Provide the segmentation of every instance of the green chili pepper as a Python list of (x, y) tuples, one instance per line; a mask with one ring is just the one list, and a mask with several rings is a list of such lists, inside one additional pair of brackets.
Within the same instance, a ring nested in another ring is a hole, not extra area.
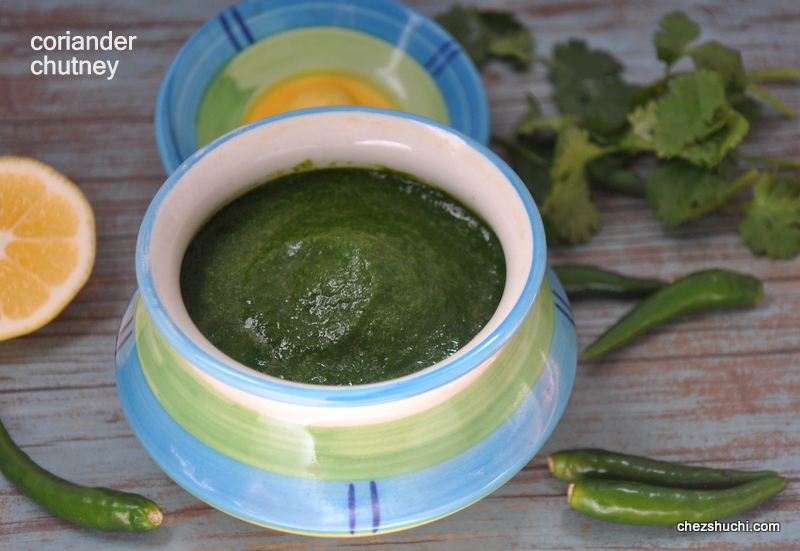
[(162, 511), (155, 503), (140, 495), (99, 487), (90, 488), (78, 485), (56, 476), (38, 465), (15, 444), (0, 421), (0, 470), (22, 493), (60, 517), (83, 526), (105, 530), (114, 530), (141, 531), (150, 530), (160, 525), (163, 519)]
[(636, 481), (661, 486), (688, 489), (722, 489), (732, 487), (763, 478), (778, 475), (775, 471), (745, 471), (681, 465), (633, 455), (612, 452), (600, 449), (578, 449), (555, 452), (548, 457), (548, 465), (552, 474), (558, 478), (567, 482), (574, 482), (585, 479), (603, 479)]
[(721, 306), (753, 305), (759, 302), (764, 288), (759, 280), (751, 276), (719, 269), (711, 269), (690, 274), (667, 285), (643, 300), (627, 314), (603, 334), (584, 351), (584, 355), (590, 358), (599, 356), (614, 350), (655, 326), (674, 317), (708, 307)]
[(569, 264), (551, 266), (570, 299), (578, 296), (591, 295), (640, 296), (651, 294), (667, 284), (662, 280), (629, 277), (616, 272), (587, 265)]
[(662, 487), (639, 482), (589, 479), (580, 480), (571, 484), (568, 491), (568, 503), (577, 510), (598, 519), (625, 524), (656, 525), (674, 525), (684, 521), (695, 522), (707, 522), (721, 519), (755, 507), (784, 489), (787, 482), (785, 478), (778, 476), (769, 476), (728, 489), (712, 490), (692, 490)]

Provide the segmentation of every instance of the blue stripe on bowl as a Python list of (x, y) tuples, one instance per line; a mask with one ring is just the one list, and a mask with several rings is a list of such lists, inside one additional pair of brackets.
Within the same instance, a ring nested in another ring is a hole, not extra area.
[(255, 40), (252, 34), (245, 21), (237, 9), (235, 5), (230, 8), (231, 13), (238, 24), (248, 43), (251, 45), (255, 42)]
[(448, 55), (450, 50), (457, 42), (453, 39), (445, 41), (441, 44), (431, 56), (424, 64), (424, 68), (431, 70), (439, 61), (442, 57)]
[(218, 18), (229, 40), (237, 52), (241, 51), (242, 48), (233, 33), (229, 25), (224, 13), (220, 13)]

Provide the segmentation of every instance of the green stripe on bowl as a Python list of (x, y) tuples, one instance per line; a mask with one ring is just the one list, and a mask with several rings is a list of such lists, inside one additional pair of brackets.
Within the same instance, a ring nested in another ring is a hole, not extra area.
[(368, 480), (399, 475), (424, 469), (453, 457), (469, 449), (499, 427), (516, 409), (536, 382), (548, 356), (554, 330), (554, 302), (549, 283), (546, 277), (531, 312), (518, 332), (497, 355), (493, 364), (470, 385), (451, 398), (427, 410), (388, 422), (346, 427), (306, 426), (268, 417), (236, 403), (213, 388), (160, 336), (140, 301), (136, 314), (136, 344), (143, 372), (156, 398), (175, 420), (200, 441), (236, 460), (270, 472), (293, 477), (347, 481)]

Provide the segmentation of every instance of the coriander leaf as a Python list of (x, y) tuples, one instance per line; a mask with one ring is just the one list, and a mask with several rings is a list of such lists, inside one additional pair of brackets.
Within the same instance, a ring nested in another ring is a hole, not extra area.
[(700, 167), (680, 159), (673, 159), (653, 170), (646, 182), (646, 190), (647, 198), (653, 210), (654, 217), (669, 226), (674, 227), (688, 220), (693, 210), (707, 203), (724, 197), (728, 188), (728, 183), (736, 164), (728, 158), (715, 167), (711, 168)]
[(548, 246), (553, 246), (563, 242), (554, 223), (552, 221), (547, 215), (542, 215), (542, 221), (545, 233), (546, 242)]
[(658, 116), (656, 111), (657, 101), (651, 101), (643, 106), (636, 107), (628, 116), (630, 126), (628, 134), (621, 140), (620, 145), (623, 148), (630, 151), (649, 150), (655, 150), (655, 143), (654, 134), (656, 125), (658, 121)]
[(450, 10), (437, 16), (435, 20), (450, 33), (459, 43), (478, 68), (482, 67), (487, 61), (489, 54), (489, 45), (491, 38), (476, 13), (475, 9), (468, 9), (458, 5), (453, 5)]
[[(538, 207), (543, 204), (552, 191), (553, 183), (550, 172), (554, 151), (555, 141), (550, 130), (557, 130), (561, 128), (561, 124), (556, 128), (546, 125), (540, 115), (537, 104), (533, 98), (528, 97), (530, 108), (527, 114), (530, 126), (528, 134), (519, 134), (513, 139), (495, 135), (492, 140), (504, 146), (509, 156), (510, 164), (529, 190)], [(546, 213), (541, 213), (548, 245), (554, 245), (562, 240), (555, 224)], [(549, 130), (545, 134), (540, 130)], [(545, 126), (538, 126), (539, 122)]]
[(619, 61), (610, 54), (601, 50), (589, 50), (586, 43), (582, 40), (571, 38), (568, 42), (556, 44), (553, 53), (553, 62), (549, 76), (550, 80), (556, 87), (560, 87), (573, 81), (576, 76), (582, 79), (596, 79), (608, 76), (618, 76), (623, 67)]
[(684, 53), (684, 49), (687, 44), (700, 36), (700, 27), (683, 12), (677, 11), (666, 15), (659, 21), (659, 30), (654, 34), (653, 43), (656, 49), (658, 58), (666, 63), (668, 67), (675, 63)]
[(749, 130), (749, 125), (746, 119), (731, 108), (727, 102), (721, 78), (717, 73), (705, 70), (699, 70), (678, 77), (670, 84), (668, 93), (657, 101), (655, 109), (656, 123), (653, 132), (653, 146), (657, 155), (663, 158), (682, 157), (697, 164), (712, 166), (717, 163), (742, 140)]
[(642, 107), (664, 95), (666, 93), (670, 78), (665, 78), (654, 82), (644, 87), (638, 89), (633, 96), (631, 100), (631, 104), (632, 108)]
[(725, 90), (729, 94), (741, 94), (747, 87), (749, 82), (742, 61), (741, 53), (737, 50), (728, 47), (716, 41), (709, 41), (694, 48), (687, 52), (698, 70), (704, 69), (716, 72), (722, 79)]
[(594, 160), (587, 164), (588, 173), (591, 180), (611, 189), (627, 194), (641, 197), (645, 195), (644, 181), (640, 175), (629, 167), (632, 158), (628, 155), (616, 154), (604, 156)]
[(739, 231), (754, 254), (765, 254), (773, 258), (789, 259), (797, 256), (800, 251), (800, 178), (784, 174), (771, 172), (762, 174), (753, 189), (753, 201), (747, 208), (746, 214), (739, 224)]
[(587, 163), (602, 156), (611, 153), (612, 149), (598, 146), (590, 141), (589, 132), (574, 125), (570, 125), (563, 129), (557, 138), (552, 174), (555, 181), (564, 181), (570, 179), (574, 173), (584, 168)]
[(526, 96), (527, 110), (517, 123), (514, 133), (517, 134), (531, 134), (540, 128), (540, 124), (543, 118), (541, 107), (539, 103), (533, 95), (527, 94)]
[(565, 182), (551, 193), (544, 205), (545, 211), (544, 215), (550, 220), (558, 236), (570, 244), (586, 243), (599, 227), (601, 219), (601, 213), (591, 201), (588, 182), (585, 171), (581, 170), (572, 174), (570, 180)]
[(754, 99), (744, 95), (736, 97), (729, 97), (729, 101), (732, 107), (739, 113), (745, 117), (750, 127), (752, 127), (761, 119), (761, 104)]
[(528, 109), (518, 125), (519, 126), (527, 120), (536, 121), (542, 118), (542, 112), (541, 107), (535, 97), (531, 94), (526, 94), (526, 100)]
[(532, 59), (535, 46), (531, 35), (527, 28), (522, 25), (513, 14), (497, 11), (484, 10), (478, 12), (481, 21), (488, 30), (490, 35), (489, 48), (489, 53), (496, 57), (508, 60), (518, 70), (524, 69)]
[(610, 148), (601, 148), (589, 141), (589, 132), (574, 125), (569, 125), (558, 136), (551, 176), (553, 183), (552, 191), (542, 205), (541, 212), (550, 219), (559, 235), (569, 243), (574, 244), (587, 241), (600, 225), (600, 212), (591, 201), (588, 176), (586, 166), (591, 161), (611, 152)]
[(550, 171), (553, 155), (553, 143), (539, 142), (531, 138), (520, 136), (515, 140), (506, 139), (495, 135), (493, 139), (505, 147), (509, 155), (511, 164), (514, 170), (529, 190), (537, 205), (541, 205), (551, 192), (553, 185)]
[(517, 124), (515, 131), (515, 135), (531, 135), (540, 131), (554, 132), (558, 132), (571, 122), (571, 117), (556, 115), (543, 118), (539, 104), (533, 96), (527, 95), (528, 110), (522, 117)]
[(676, 79), (670, 84), (668, 94), (660, 99), (655, 107), (656, 124), (654, 128), (654, 139), (657, 152), (661, 157), (675, 157), (683, 148), (704, 138), (720, 129), (727, 120), (727, 106), (720, 77), (715, 73), (707, 71), (698, 71), (693, 73), (686, 74)]
[(637, 88), (623, 81), (620, 76), (623, 66), (610, 54), (600, 50), (590, 50), (584, 41), (573, 39), (567, 42), (555, 45), (548, 77), (554, 88), (553, 98), (561, 113), (581, 117), (582, 122), (591, 132), (602, 136), (616, 133), (626, 122), (626, 118), (631, 105), (631, 100)]
[(696, 164), (709, 167), (716, 165), (729, 151), (736, 147), (748, 133), (750, 126), (745, 117), (734, 110), (730, 110), (724, 126), (700, 142), (688, 145), (682, 150), (678, 156)]
[(516, 69), (524, 69), (533, 58), (534, 43), (529, 31), (517, 19), (513, 14), (499, 11), (481, 10), (471, 7), (466, 8), (455, 4), (450, 10), (437, 16), (436, 20), (458, 41), (478, 68), (482, 68), (492, 57), (508, 60)]
[(604, 79), (587, 88), (588, 94), (582, 121), (585, 127), (598, 136), (607, 138), (607, 141), (615, 139), (615, 135), (623, 131), (631, 105), (631, 100), (636, 88), (618, 78)]

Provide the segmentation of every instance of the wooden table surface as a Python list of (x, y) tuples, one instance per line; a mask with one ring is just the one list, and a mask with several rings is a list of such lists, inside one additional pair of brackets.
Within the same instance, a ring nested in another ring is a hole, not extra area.
[[(35, 460), (64, 477), (87, 485), (107, 485), (148, 495), (163, 507), (167, 519), (160, 529), (144, 534), (103, 533), (77, 527), (48, 514), (0, 477), (0, 549), (112, 550), (117, 549), (189, 550), (394, 549), (446, 550), (523, 549), (800, 549), (800, 260), (776, 261), (753, 257), (736, 232), (738, 212), (720, 212), (678, 230), (667, 230), (653, 220), (642, 200), (605, 193), (595, 195), (604, 215), (602, 230), (586, 246), (550, 249), (550, 262), (589, 262), (637, 275), (670, 278), (714, 265), (751, 273), (764, 280), (764, 299), (754, 310), (714, 311), (689, 316), (659, 328), (618, 353), (598, 361), (579, 360), (575, 385), (563, 418), (542, 451), (508, 483), (479, 502), (445, 519), (408, 531), (353, 540), (308, 538), (256, 527), (223, 514), (192, 497), (166, 477), (133, 436), (121, 410), (114, 379), (113, 356), (118, 322), (134, 286), (134, 246), (142, 214), (165, 177), (157, 154), (152, 121), (158, 85), (172, 57), (195, 29), (231, 3), (227, 0), (180, 1), (176, 0), (0, 0), (0, 154), (36, 157), (66, 174), (84, 190), (97, 214), (97, 261), (87, 286), (54, 322), (30, 335), (0, 344), (0, 415), (13, 437)], [(780, 523), (780, 533), (678, 533), (675, 527), (630, 527), (595, 521), (567, 507), (566, 485), (547, 474), (546, 452), (588, 445), (686, 463), (746, 469), (776, 469), (790, 478), (787, 490), (758, 508), (733, 518)], [(649, 40), (662, 14), (680, 8), (701, 24), (705, 35), (741, 49), (748, 70), (800, 64), (800, 2), (783, 0), (536, 0), (493, 0), (483, 5), (513, 10), (533, 31), (541, 53), (549, 54), (552, 44), (577, 35), (617, 55), (626, 64), (628, 80), (650, 82), (661, 73)], [(63, 34), (67, 29), (76, 34), (124, 33), (138, 36), (134, 51), (113, 53), (119, 64), (115, 77), (33, 76), (29, 64), (42, 55), (29, 47), (32, 35)], [(525, 93), (533, 93), (550, 110), (549, 89), (542, 66), (520, 75), (493, 63), (483, 73), (491, 104), (493, 132), (508, 133), (525, 108)], [(747, 153), (800, 160), (800, 124), (767, 107), (764, 122), (743, 148)], [(630, 301), (590, 300), (573, 303), (581, 349), (631, 306)], [(800, 83), (772, 83), (767, 89), (800, 113)], [(410, 3), (430, 16), (450, 6), (446, 0), (417, 0)]]

